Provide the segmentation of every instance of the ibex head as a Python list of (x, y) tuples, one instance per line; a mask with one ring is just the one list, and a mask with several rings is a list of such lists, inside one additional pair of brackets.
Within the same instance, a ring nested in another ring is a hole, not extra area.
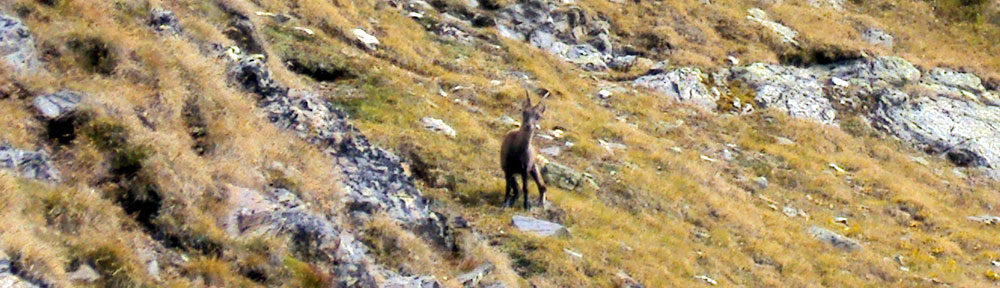
[(522, 114), (522, 127), (528, 129), (540, 129), (539, 121), (542, 115), (546, 111), (546, 106), (542, 103), (533, 106), (530, 98), (530, 94), (526, 91)]

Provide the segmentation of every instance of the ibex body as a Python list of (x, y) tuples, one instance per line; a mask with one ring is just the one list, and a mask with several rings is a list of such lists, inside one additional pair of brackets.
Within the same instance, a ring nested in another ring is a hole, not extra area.
[[(529, 175), (535, 182), (539, 191), (539, 206), (543, 203), (546, 190), (544, 182), (535, 163), (535, 152), (532, 144), (532, 140), (542, 114), (545, 110), (545, 106), (541, 104), (532, 107), (530, 98), (527, 94), (522, 113), (522, 126), (507, 133), (501, 146), (501, 163), (506, 183), (505, 198), (503, 204), (504, 208), (514, 205), (521, 191), (524, 196), (523, 208), (529, 209), (528, 192), (528, 179)], [(517, 186), (516, 176), (521, 176), (521, 189)]]

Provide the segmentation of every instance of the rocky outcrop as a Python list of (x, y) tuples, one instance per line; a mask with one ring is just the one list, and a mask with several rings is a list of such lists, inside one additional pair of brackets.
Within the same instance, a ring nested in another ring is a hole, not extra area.
[(335, 159), (345, 182), (346, 205), (353, 216), (364, 217), (377, 213), (384, 213), (420, 234), (430, 238), (441, 245), (449, 247), (453, 245), (449, 229), (443, 216), (430, 210), (427, 201), (416, 187), (411, 176), (405, 173), (399, 156), (373, 145), (352, 125), (347, 121), (346, 114), (324, 99), (308, 91), (289, 89), (275, 82), (271, 77), (262, 56), (256, 55), (245, 56), (231, 53), (237, 60), (230, 72), (234, 80), (259, 96), (258, 105), (267, 113), (270, 120), (280, 127), (294, 131), (309, 142), (318, 146)]
[(685, 102), (689, 102), (708, 109), (714, 110), (717, 106), (718, 97), (712, 94), (704, 83), (706, 75), (696, 68), (683, 67), (666, 72), (643, 76), (633, 81), (636, 85), (652, 89), (665, 95), (676, 101)]
[(814, 72), (801, 68), (771, 64), (755, 63), (746, 66), (733, 68), (730, 80), (737, 81), (744, 83), (754, 91), (757, 108), (773, 108), (785, 111), (790, 115), (794, 117), (811, 119), (824, 124), (835, 125), (836, 111), (824, 94), (822, 83)]
[(26, 71), (33, 70), (41, 66), (34, 40), (29, 30), (20, 20), (0, 12), (0, 57), (9, 65), (19, 70)]
[(868, 58), (835, 65), (829, 69), (829, 76), (834, 77), (848, 81), (852, 85), (856, 85), (861, 87), (863, 91), (873, 91), (881, 87), (899, 87), (912, 82), (919, 80), (921, 76), (921, 72), (909, 62), (901, 58), (889, 56), (882, 57)]
[(926, 97), (912, 97), (898, 90), (886, 89), (878, 92), (879, 106), (871, 116), (873, 125), (910, 143), (928, 148), (927, 150), (942, 154), (959, 166), (982, 166), (992, 168), (1000, 167), (1000, 107), (982, 105), (972, 101), (956, 99), (939, 94)]
[(335, 270), (339, 287), (351, 287), (356, 286), (371, 287), (375, 285), (375, 280), (378, 275), (385, 272), (373, 266), (372, 262), (366, 255), (366, 248), (349, 233), (340, 233), (343, 229), (334, 222), (318, 214), (308, 210), (304, 204), (290, 191), (283, 189), (271, 189), (266, 195), (254, 190), (230, 186), (228, 197), (230, 212), (223, 225), (230, 236), (235, 237), (257, 233), (268, 233), (287, 236), (291, 238), (294, 250), (301, 255), (337, 264)]
[(535, 47), (557, 56), (567, 61), (578, 65), (587, 70), (596, 71), (606, 70), (609, 62), (613, 62), (615, 67), (622, 68), (630, 66), (627, 59), (623, 58), (616, 62), (611, 39), (610, 26), (606, 21), (598, 20), (588, 16), (583, 9), (573, 6), (561, 7), (553, 3), (534, 0), (522, 2), (506, 7), (500, 11), (497, 20), (497, 28), (502, 36), (527, 42)]
[(49, 153), (41, 149), (35, 151), (23, 150), (15, 148), (7, 144), (0, 144), (0, 169), (8, 169), (14, 171), (18, 176), (28, 178), (46, 181), (60, 181), (59, 171), (50, 163)]

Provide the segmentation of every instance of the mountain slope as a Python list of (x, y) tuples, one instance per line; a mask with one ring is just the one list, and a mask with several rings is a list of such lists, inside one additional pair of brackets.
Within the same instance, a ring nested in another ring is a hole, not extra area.
[[(996, 214), (995, 150), (995, 46), (986, 40), (997, 31), (990, 3), (955, 4), (949, 1), (563, 1), (559, 2), (443, 1), (31, 1), (2, 3), (4, 70), (1, 84), (0, 191), (0, 283), (46, 286), (273, 286), (444, 287), (691, 286), (986, 286), (998, 281), (995, 219), (968, 217)], [(525, 92), (548, 105), (535, 146), (543, 151), (550, 202), (527, 211), (501, 208), (503, 181), (497, 156), (502, 135), (515, 127)], [(569, 235), (542, 238), (511, 226), (515, 214), (564, 224)]]

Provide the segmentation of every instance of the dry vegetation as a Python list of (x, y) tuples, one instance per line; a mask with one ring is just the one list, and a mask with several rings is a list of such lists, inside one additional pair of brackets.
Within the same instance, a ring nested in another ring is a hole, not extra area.
[[(93, 264), (104, 276), (102, 286), (313, 286), (329, 280), (323, 269), (293, 255), (278, 238), (231, 239), (218, 226), (223, 196), (231, 185), (261, 189), (271, 184), (291, 188), (305, 200), (325, 209), (337, 209), (338, 190), (329, 159), (314, 148), (269, 124), (255, 109), (253, 98), (226, 83), (224, 60), (205, 53), (210, 43), (233, 44), (223, 33), (230, 20), (222, 7), (248, 13), (266, 11), (297, 16), (285, 24), (263, 16), (251, 17), (263, 37), (274, 77), (294, 86), (317, 89), (344, 107), (369, 138), (419, 163), (421, 186), (440, 208), (469, 219), (487, 242), (463, 235), (462, 252), (455, 255), (437, 252), (384, 218), (359, 228), (383, 264), (400, 270), (432, 274), (448, 279), (487, 260), (503, 268), (492, 276), (514, 286), (573, 287), (617, 285), (620, 270), (650, 287), (703, 285), (696, 275), (708, 275), (724, 286), (778, 287), (931, 286), (938, 281), (961, 287), (992, 286), (990, 261), (1000, 257), (997, 229), (966, 220), (966, 216), (1000, 212), (996, 183), (956, 175), (951, 164), (902, 145), (848, 119), (842, 129), (798, 121), (767, 111), (747, 116), (716, 115), (639, 91), (624, 92), (603, 103), (593, 96), (607, 75), (592, 75), (485, 28), (474, 29), (494, 42), (469, 45), (438, 39), (417, 22), (379, 0), (49, 1), (18, 0), (0, 5), (4, 12), (18, 14), (32, 30), (51, 74), (4, 76), (29, 92), (0, 98), (0, 140), (23, 148), (46, 147), (54, 152), (66, 180), (58, 185), (39, 184), (0, 173), (0, 247), (33, 277), (65, 286), (65, 274), (83, 261)], [(801, 0), (765, 8), (773, 18), (799, 31), (804, 49), (786, 48), (745, 18), (747, 8), (763, 5), (754, 1), (646, 1), (619, 3), (603, 0), (577, 0), (580, 7), (609, 19), (620, 40), (655, 58), (669, 59), (676, 64), (715, 67), (731, 54), (745, 61), (778, 61), (789, 54), (835, 50), (839, 53), (897, 54), (922, 65), (962, 67), (992, 77), (1000, 66), (994, 35), (999, 33), (988, 6), (981, 15), (947, 3), (964, 1), (851, 1), (843, 13), (811, 8)], [(530, 212), (498, 208), (504, 185), (496, 156), (505, 127), (496, 120), (502, 115), (516, 116), (523, 83), (511, 71), (525, 72), (536, 80), (531, 84), (552, 92), (542, 127), (562, 126), (575, 147), (552, 160), (595, 175), (602, 189), (579, 192), (550, 189), (552, 208)], [(46, 140), (43, 125), (30, 116), (30, 96), (63, 87), (85, 92), (89, 120), (75, 140), (63, 145)], [(572, 237), (543, 239), (512, 231), (509, 217), (526, 213), (558, 219), (572, 230)], [(152, 238), (165, 239), (165, 247), (189, 259), (176, 269), (166, 267), (161, 280), (148, 276), (139, 257)], [(161, 37), (147, 27), (149, 7), (164, 7), (179, 14), (185, 37)], [(814, 224), (860, 240), (865, 249), (847, 253), (815, 240), (805, 231)], [(878, 26), (896, 35), (897, 45), (889, 51), (862, 42), (857, 27)], [(370, 53), (351, 44), (345, 31), (361, 26), (383, 41), (380, 50)], [(420, 117), (440, 117), (459, 132), (453, 139), (420, 128)], [(598, 139), (620, 141), (628, 148), (610, 153), (597, 144)], [(120, 209), (123, 202), (154, 205), (157, 211)], [(781, 211), (787, 205), (804, 211), (809, 217), (788, 217)], [(705, 161), (701, 155), (722, 160), (723, 148), (734, 152), (733, 161)], [(749, 179), (764, 175), (771, 184), (763, 189)], [(317, 35), (298, 34), (292, 26), (310, 27)], [(776, 136), (794, 139), (794, 146), (777, 143)], [(672, 130), (661, 127), (679, 120), (685, 124)], [(914, 161), (914, 156), (931, 159), (927, 166)], [(582, 258), (571, 257), (566, 250), (582, 253)], [(832, 221), (846, 216), (847, 225)], [(829, 168), (832, 162), (847, 172)]]

